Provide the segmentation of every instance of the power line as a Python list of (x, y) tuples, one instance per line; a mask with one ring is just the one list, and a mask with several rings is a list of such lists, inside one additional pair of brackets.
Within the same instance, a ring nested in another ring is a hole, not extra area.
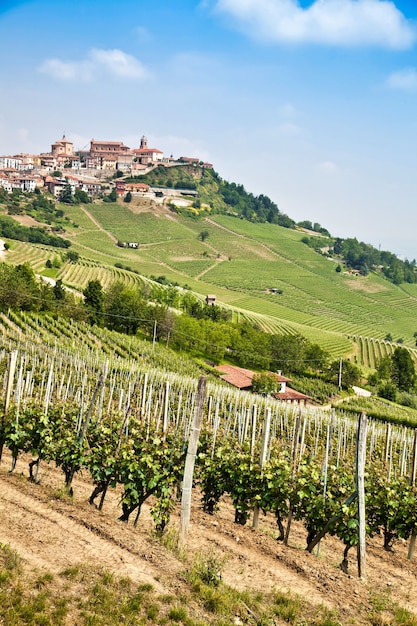
[[(165, 322), (159, 322), (153, 318), (143, 318), (131, 315), (126, 315), (111, 313), (104, 311), (97, 311), (84, 305), (86, 314), (93, 313), (99, 318), (103, 319), (108, 318), (134, 323), (140, 322), (154, 326), (156, 324), (163, 328), (168, 330), (170, 336), (182, 337), (191, 343), (198, 344), (202, 346), (206, 345), (211, 337), (203, 338), (195, 337), (194, 335), (172, 328)], [(253, 357), (253, 352), (248, 352), (227, 346), (210, 343), (210, 347), (216, 352), (219, 351), (235, 357)], [(292, 359), (284, 358), (279, 358), (279, 361), (284, 364), (299, 363), (308, 364), (321, 363), (322, 359), (306, 359), (296, 358)], [(79, 312), (83, 310), (79, 305), (66, 304), (57, 299), (52, 302), (57, 309), (61, 308), (62, 311), (74, 311)], [(11, 289), (7, 289), (0, 284), (0, 295), (6, 293), (7, 295), (12, 294), (16, 296), (22, 296), (21, 292)], [(39, 302), (43, 302), (47, 299), (24, 292), (23, 296), (26, 300), (30, 300)], [(271, 360), (271, 355), (261, 355), (261, 358)], [(56, 311), (41, 311), (36, 311), (39, 313), (58, 312)], [(189, 318), (198, 322), (198, 318), (191, 317)], [(263, 334), (270, 336), (267, 332)]]

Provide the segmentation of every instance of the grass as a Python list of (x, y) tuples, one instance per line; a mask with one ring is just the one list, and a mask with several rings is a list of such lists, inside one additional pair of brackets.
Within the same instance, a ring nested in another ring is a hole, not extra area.
[[(224, 562), (224, 558), (211, 554), (199, 558), (187, 575), (191, 588), (182, 592), (180, 598), (175, 594), (158, 595), (150, 584), (135, 585), (128, 578), (119, 578), (109, 571), (78, 564), (65, 569), (56, 576), (46, 572), (32, 581), (30, 572), (23, 572), (18, 555), (5, 544), (0, 546), (0, 619), (10, 626), (25, 624), (42, 625), (65, 624), (70, 616), (73, 623), (85, 625), (105, 624), (111, 626), (121, 623), (138, 624), (183, 624), (187, 626), (218, 625), (236, 623), (236, 618), (247, 624), (267, 624), (273, 615), (278, 615), (289, 623), (294, 623), (293, 617), (301, 613), (302, 603), (300, 599), (275, 593), (272, 604), (266, 595), (248, 592), (237, 592), (221, 582), (221, 570)], [(199, 621), (203, 612), (204, 620)]]
[(415, 427), (417, 424), (417, 410), (409, 407), (399, 405), (384, 399), (375, 397), (366, 398), (362, 397), (354, 397), (337, 404), (338, 409), (353, 413), (358, 415), (365, 411), (367, 416), (378, 420), (390, 422), (402, 425)]
[[(381, 343), (388, 333), (403, 340), (403, 345), (411, 350), (415, 348), (417, 285), (394, 285), (376, 275), (357, 277), (335, 272), (335, 262), (317, 253), (300, 241), (304, 233), (269, 224), (256, 224), (224, 215), (213, 215), (209, 221), (190, 219), (150, 208), (138, 214), (123, 202), (112, 205), (96, 203), (86, 206), (87, 210), (101, 226), (102, 230), (78, 207), (68, 207), (66, 213), (80, 226), (70, 232), (73, 246), (84, 258), (72, 268), (66, 262), (56, 275), (66, 284), (81, 289), (91, 278), (99, 278), (105, 286), (118, 279), (132, 284), (133, 273), (113, 268), (116, 261), (146, 276), (165, 275), (169, 281), (186, 284), (198, 294), (216, 293), (219, 304), (224, 303), (239, 315), (244, 315), (270, 332), (299, 332), (328, 350), (333, 357), (356, 354), (357, 362), (371, 368), (388, 347)], [(15, 243), (6, 258), (13, 263), (30, 262), (36, 270), (44, 272), (46, 259), (55, 257), (58, 251), (46, 247)], [(139, 241), (139, 250), (118, 249), (107, 233), (123, 241)], [(197, 238), (202, 229), (210, 233), (204, 243)], [(272, 287), (281, 288), (282, 294), (272, 294), (267, 291)]]

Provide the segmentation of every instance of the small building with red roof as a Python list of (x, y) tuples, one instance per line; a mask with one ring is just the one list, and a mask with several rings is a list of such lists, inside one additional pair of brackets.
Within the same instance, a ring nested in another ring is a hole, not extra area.
[[(257, 372), (251, 370), (228, 364), (215, 366), (215, 369), (221, 373), (220, 378), (226, 382), (241, 390), (245, 390), (250, 391), (252, 387), (253, 378)], [(280, 390), (271, 395), (277, 400), (291, 403), (306, 404), (311, 401), (311, 397), (288, 387), (287, 383), (292, 380), (284, 376), (279, 372), (276, 374), (277, 382), (280, 386)]]

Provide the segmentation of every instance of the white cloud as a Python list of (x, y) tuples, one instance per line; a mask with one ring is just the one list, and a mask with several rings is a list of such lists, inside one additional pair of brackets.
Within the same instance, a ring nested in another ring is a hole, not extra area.
[(151, 34), (146, 28), (142, 26), (139, 26), (134, 29), (134, 32), (141, 43), (148, 43), (148, 42), (153, 40), (153, 36)]
[(308, 8), (302, 8), (297, 0), (216, 0), (216, 11), (229, 15), (236, 19), (245, 32), (260, 39), (272, 42), (301, 43), (310, 43), (343, 46), (376, 46), (386, 48), (404, 49), (410, 47), (416, 39), (417, 33), (415, 25), (402, 14), (391, 0), (315, 0)]
[(119, 77), (137, 79), (142, 79), (147, 77), (147, 72), (142, 63), (134, 57), (116, 49), (112, 50), (105, 50), (93, 49), (90, 54), (93, 62), (96, 66), (102, 67), (107, 70), (109, 74)]
[(99, 73), (103, 73), (118, 78), (138, 80), (144, 79), (148, 77), (148, 72), (141, 62), (136, 58), (117, 49), (109, 50), (91, 49), (86, 58), (80, 61), (63, 61), (59, 59), (48, 59), (37, 68), (39, 72), (47, 74), (54, 78), (64, 81), (76, 81), (89, 82)]
[(317, 169), (321, 172), (327, 174), (333, 174), (339, 171), (339, 169), (337, 165), (332, 161), (325, 161), (323, 162), (322, 162), (317, 165)]
[(417, 70), (411, 67), (392, 73), (387, 79), (386, 83), (389, 88), (407, 91), (417, 91)]

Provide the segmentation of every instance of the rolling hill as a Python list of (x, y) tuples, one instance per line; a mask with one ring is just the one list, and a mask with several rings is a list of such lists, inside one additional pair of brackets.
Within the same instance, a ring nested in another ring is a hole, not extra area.
[[(300, 333), (329, 351), (332, 357), (348, 356), (366, 367), (373, 368), (378, 358), (391, 353), (399, 342), (415, 354), (415, 314), (417, 310), (417, 285), (404, 283), (397, 286), (376, 272), (363, 276), (347, 270), (336, 272), (339, 260), (317, 252), (303, 242), (306, 231), (283, 227), (274, 223), (254, 223), (237, 216), (209, 212), (207, 204), (202, 215), (190, 210), (183, 215), (175, 209), (171, 201), (167, 204), (135, 197), (131, 203), (110, 203), (96, 202), (88, 205), (62, 206), (68, 218), (65, 235), (81, 258), (74, 264), (65, 262), (57, 270), (45, 269), (46, 260), (66, 255), (46, 246), (12, 242), (5, 260), (12, 263), (30, 262), (38, 273), (60, 279), (68, 286), (80, 290), (93, 278), (100, 278), (104, 287), (117, 279), (132, 284), (164, 276), (166, 282), (187, 287), (202, 297), (215, 293), (217, 303), (231, 310), (235, 320), (245, 319), (254, 322), (268, 332)], [(138, 242), (138, 250), (119, 246), (116, 242)]]

